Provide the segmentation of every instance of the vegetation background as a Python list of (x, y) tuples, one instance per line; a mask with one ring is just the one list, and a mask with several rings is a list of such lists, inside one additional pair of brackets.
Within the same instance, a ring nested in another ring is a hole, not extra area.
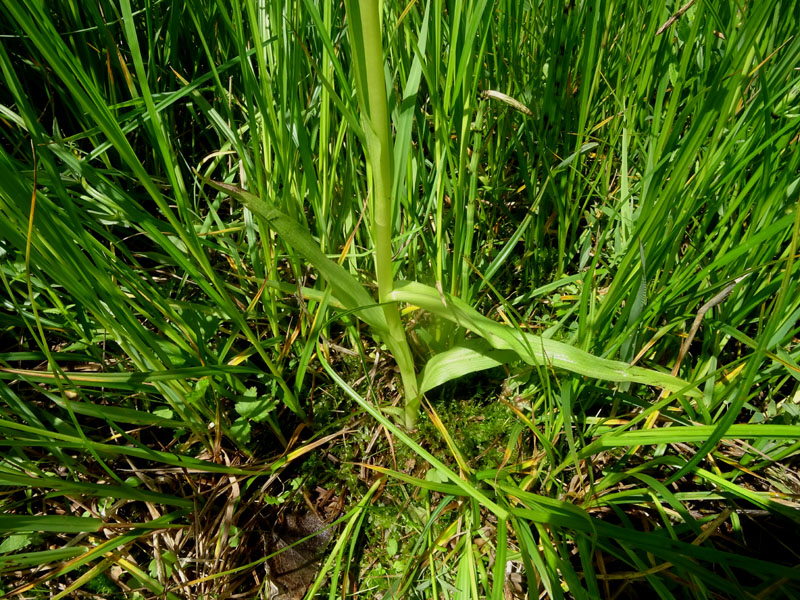
[[(796, 1), (438, 0), (383, 1), (379, 48), (370, 45), (369, 1), (2, 0), (0, 12), (0, 596), (24, 598), (514, 598), (799, 598), (800, 336), (800, 210), (800, 8)], [(384, 74), (389, 141), (379, 139), (367, 62)], [(374, 258), (388, 247), (390, 282), (380, 291)], [(380, 217), (375, 189), (383, 189), (389, 209)], [(321, 552), (320, 569), (296, 568)]]

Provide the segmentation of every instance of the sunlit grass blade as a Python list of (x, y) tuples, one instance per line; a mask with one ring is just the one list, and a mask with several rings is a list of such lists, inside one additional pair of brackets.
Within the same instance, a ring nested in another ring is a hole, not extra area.
[(50, 516), (46, 515), (40, 516), (16, 515), (0, 515), (0, 532), (53, 532), (70, 533), (97, 532), (103, 524), (102, 520), (88, 517)]

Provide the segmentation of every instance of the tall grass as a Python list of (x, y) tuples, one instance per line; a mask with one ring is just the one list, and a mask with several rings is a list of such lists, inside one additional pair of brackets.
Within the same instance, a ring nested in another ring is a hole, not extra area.
[[(278, 488), (299, 485), (319, 446), (343, 463), (336, 474), (312, 474), (351, 506), (310, 593), (429, 598), (502, 598), (518, 585), (531, 597), (796, 597), (798, 402), (798, 315), (800, 48), (797, 2), (681, 3), (468, 1), (374, 2), (39, 2), (5, 1), (0, 32), (0, 274), (4, 291), (0, 356), (0, 485), (0, 592), (67, 597), (107, 572), (112, 593), (196, 597), (270, 593), (262, 568), (272, 505), (297, 506)], [(396, 532), (380, 531), (383, 506), (393, 512)], [(386, 434), (386, 446), (361, 430), (368, 423)], [(501, 368), (504, 390), (492, 387)]]

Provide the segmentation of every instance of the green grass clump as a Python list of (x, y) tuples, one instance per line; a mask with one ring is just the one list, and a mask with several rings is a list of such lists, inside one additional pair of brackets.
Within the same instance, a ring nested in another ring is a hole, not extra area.
[(749, 3), (489, 0), (216, 2), (4, 2), (0, 11), (0, 591), (21, 597), (73, 597), (79, 593), (136, 598), (268, 597), (275, 524), (300, 511), (315, 513), (336, 529), (315, 580), (304, 581), (307, 596), (450, 598), (798, 597), (800, 358), (800, 151), (800, 13), (796, 0)]

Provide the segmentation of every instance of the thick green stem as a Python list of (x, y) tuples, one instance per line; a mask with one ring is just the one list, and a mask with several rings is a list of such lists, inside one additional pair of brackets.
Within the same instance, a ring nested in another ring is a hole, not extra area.
[[(380, 301), (385, 302), (393, 288), (393, 273), (391, 261), (392, 215), (392, 157), (388, 111), (383, 64), (383, 54), (378, 3), (374, 0), (360, 0), (361, 16), (365, 55), (364, 62), (366, 112), (370, 131), (366, 132), (373, 179), (373, 227), (375, 242), (376, 273)], [(387, 320), (399, 320), (399, 315), (394, 307), (385, 307), (387, 311)]]
[[(419, 394), (413, 360), (397, 307), (390, 298), (394, 285), (392, 262), (393, 187), (392, 150), (384, 69), (379, 0), (359, 0), (358, 14), (348, 10), (351, 41), (356, 65), (359, 95), (364, 115), (364, 127), (367, 149), (372, 175), (372, 223), (375, 248), (375, 263), (379, 297), (389, 329), (389, 335), (385, 342), (394, 356), (400, 370), (405, 393), (405, 423), (408, 428), (414, 427), (419, 406)], [(353, 8), (353, 1), (347, 3), (347, 9)]]

